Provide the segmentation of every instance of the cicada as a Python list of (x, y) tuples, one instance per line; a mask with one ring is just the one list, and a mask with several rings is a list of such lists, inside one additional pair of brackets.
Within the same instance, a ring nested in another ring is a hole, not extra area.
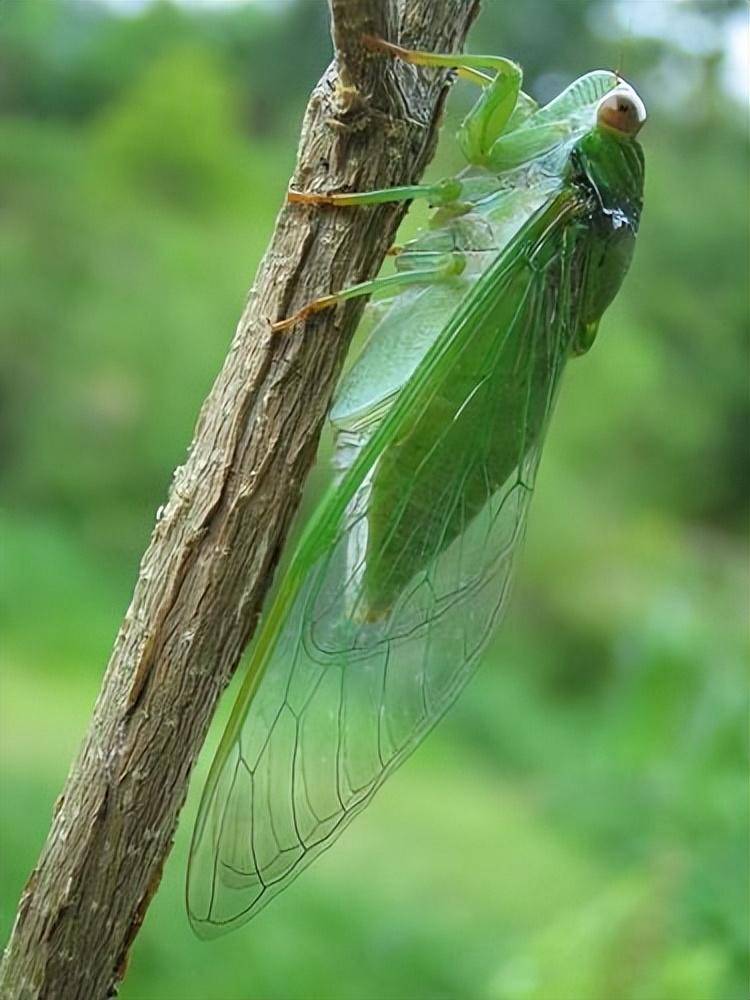
[(616, 295), (631, 261), (642, 207), (644, 160), (636, 137), (647, 116), (637, 93), (616, 72), (596, 71), (583, 76), (542, 108), (523, 92), (520, 66), (504, 58), (418, 52), (367, 38), (371, 48), (418, 65), (450, 67), (483, 90), (459, 128), (458, 143), (468, 165), (458, 176), (433, 184), (351, 194), (290, 193), (290, 200), (311, 204), (356, 206), (426, 197), (435, 209), (429, 225), (397, 254), (395, 273), (318, 299), (274, 326), (282, 331), (351, 296), (380, 293), (370, 339), (341, 384), (330, 414), (335, 435), (334, 480), (307, 526), (253, 646), (246, 676), (210, 772), (192, 841), (186, 897), (192, 926), (204, 938), (228, 931), (252, 917), (336, 838), (441, 717), (475, 671), (506, 603), (546, 431), (566, 362), (591, 348), (603, 313)]

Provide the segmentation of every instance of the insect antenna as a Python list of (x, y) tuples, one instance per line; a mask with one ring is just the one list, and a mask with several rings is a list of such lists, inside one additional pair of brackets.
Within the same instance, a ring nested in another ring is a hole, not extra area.
[(632, 41), (634, 36), (632, 24), (632, 15), (629, 14), (626, 29), (624, 35), (620, 43), (617, 69), (613, 71), (616, 76), (620, 81), (624, 80), (625, 58), (625, 54), (626, 46)]

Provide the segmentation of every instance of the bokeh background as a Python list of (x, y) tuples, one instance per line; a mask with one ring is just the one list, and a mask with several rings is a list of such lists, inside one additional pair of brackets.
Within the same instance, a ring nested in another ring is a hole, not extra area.
[[(542, 100), (591, 67), (620, 67), (649, 106), (646, 207), (634, 267), (589, 356), (571, 364), (542, 465), (523, 565), (510, 614), (481, 671), (451, 715), (331, 851), (250, 925), (217, 943), (200, 944), (188, 929), (182, 898), (186, 851), (196, 800), (221, 721), (212, 730), (161, 886), (132, 953), (123, 1000), (470, 998), (478, 1000), (732, 1000), (746, 995), (748, 793), (745, 766), (747, 626), (748, 381), (747, 7), (743, 3), (486, 1), (468, 47), (513, 56), (525, 66), (527, 89)], [(158, 507), (189, 441), (197, 410), (221, 363), (287, 183), (306, 96), (330, 57), (326, 6), (318, 0), (189, 4), (127, 0), (0, 0), (0, 415), (2, 663), (1, 687), (2, 940), (10, 927), (19, 892), (46, 834), (51, 810), (84, 727)], [(458, 165), (450, 134), (473, 93), (462, 85), (454, 90), (433, 178)]]

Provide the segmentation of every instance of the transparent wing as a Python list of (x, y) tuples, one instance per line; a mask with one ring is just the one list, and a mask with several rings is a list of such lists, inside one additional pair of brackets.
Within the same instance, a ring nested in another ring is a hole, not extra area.
[[(426, 377), (410, 412), (423, 414), (442, 401), (449, 385), (454, 393), (450, 420), (436, 427), (385, 515), (380, 484), (388, 449), (368, 468), (295, 588), (280, 628), (271, 623), (272, 636), (257, 672), (254, 685), (219, 752), (205, 792), (191, 850), (187, 905), (193, 926), (202, 937), (222, 933), (249, 919), (333, 841), (449, 707), (473, 672), (506, 601), (532, 490), (543, 436), (575, 320), (570, 314), (570, 261), (559, 251), (543, 268), (531, 267), (520, 258), (485, 285), (504, 300), (505, 326), (482, 339), (479, 311), (465, 310), (462, 347), (450, 369)], [(510, 472), (498, 481), (497, 430), (507, 418), (508, 397), (521, 389), (523, 426)], [(338, 444), (343, 468), (357, 469), (368, 440), (343, 434)], [(381, 594), (384, 578), (400, 581), (387, 608), (373, 611), (371, 595), (374, 579)], [(371, 545), (377, 517), (379, 537), (400, 538), (399, 545)], [(456, 370), (473, 374), (456, 400)], [(429, 511), (418, 514), (429, 495)]]

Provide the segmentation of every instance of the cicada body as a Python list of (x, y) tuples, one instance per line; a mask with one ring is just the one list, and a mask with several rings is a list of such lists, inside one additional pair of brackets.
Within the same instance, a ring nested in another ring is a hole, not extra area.
[[(541, 110), (520, 91), (520, 70), (505, 60), (410, 53), (382, 44), (391, 54), (429, 64), (453, 64), (483, 78), (486, 90), (458, 136), (471, 165), (460, 176), (440, 185), (356, 195), (298, 197), (294, 200), (350, 205), (426, 193), (439, 205), (430, 225), (396, 257), (396, 275), (320, 299), (276, 326), (283, 328), (350, 295), (385, 290), (368, 343), (342, 383), (330, 415), (336, 433), (335, 480), (310, 521), (255, 643), (245, 681), (209, 776), (193, 840), (188, 889), (190, 921), (201, 936), (212, 936), (245, 922), (332, 842), (448, 708), (473, 672), (506, 603), (546, 429), (567, 360), (591, 347), (602, 314), (622, 282), (632, 255), (642, 205), (643, 157), (635, 136), (646, 114), (635, 92), (612, 72), (591, 72)], [(494, 79), (477, 73), (477, 65), (497, 69)]]

